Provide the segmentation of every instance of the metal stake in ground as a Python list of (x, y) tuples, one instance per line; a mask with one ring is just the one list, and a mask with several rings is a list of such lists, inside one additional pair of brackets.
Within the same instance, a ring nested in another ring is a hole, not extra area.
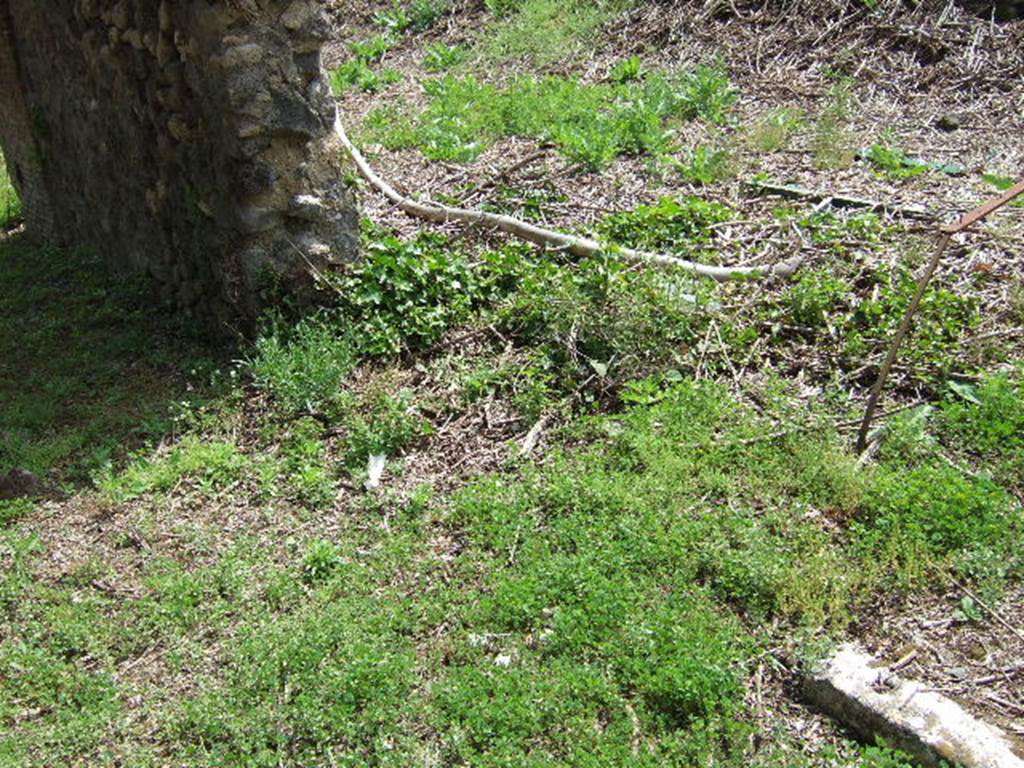
[(990, 200), (966, 215), (955, 224), (942, 226), (939, 231), (939, 237), (933, 254), (924, 272), (918, 281), (915, 293), (893, 338), (876, 380), (869, 395), (863, 419), (859, 429), (856, 445), (856, 451), (861, 454), (867, 446), (867, 439), (873, 417), (887, 378), (896, 359), (901, 344), (908, 331), (925, 292), (953, 235), (965, 230), (1024, 193), (1024, 181), (1021, 181), (997, 197)]

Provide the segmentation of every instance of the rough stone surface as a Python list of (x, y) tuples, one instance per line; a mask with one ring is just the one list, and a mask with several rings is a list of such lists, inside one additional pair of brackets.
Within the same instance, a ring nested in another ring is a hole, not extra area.
[(1002, 731), (971, 716), (952, 700), (915, 682), (903, 680), (891, 670), (852, 645), (844, 645), (804, 680), (804, 691), (810, 701), (869, 740), (881, 735), (891, 745), (911, 754), (925, 766), (939, 766), (942, 761), (971, 768), (1024, 768), (1024, 759), (1014, 751), (1014, 746)]
[(158, 285), (162, 297), (186, 310), (237, 328), (250, 324), (266, 297), (283, 292), (310, 295), (312, 269), (355, 258), (358, 246), (358, 221), (352, 196), (343, 180), (342, 153), (332, 131), (335, 105), (320, 66), (320, 50), (328, 32), (319, 5), (311, 0), (0, 0), (0, 140), (14, 182), (22, 195), (28, 233), (51, 242), (95, 248), (119, 270), (147, 273)]
[(28, 229), (42, 238), (51, 238), (53, 230), (53, 225), (48, 197), (42, 181), (42, 171), (34, 143), (29, 113), (20, 84), (14, 49), (8, 42), (12, 39), (11, 19), (6, 7), (6, 0), (0, 0), (0, 146), (4, 151), (8, 171), (21, 196), (24, 216)]

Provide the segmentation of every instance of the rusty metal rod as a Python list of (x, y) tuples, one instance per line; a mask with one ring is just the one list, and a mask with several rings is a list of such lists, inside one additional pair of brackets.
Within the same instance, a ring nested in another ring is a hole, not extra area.
[(867, 437), (873, 417), (885, 383), (898, 354), (899, 348), (911, 325), (913, 317), (952, 237), (952, 233), (943, 231), (938, 240), (932, 256), (924, 273), (918, 282), (915, 293), (889, 347), (888, 351), (869, 396), (864, 415), (859, 428), (856, 445), (856, 453), (862, 453), (867, 445)]
[(861, 453), (865, 450), (871, 423), (885, 384), (897, 357), (901, 343), (909, 331), (915, 314), (930, 282), (954, 234), (964, 231), (1024, 193), (1024, 181), (1021, 181), (997, 197), (990, 200), (962, 217), (958, 222), (940, 227), (939, 235), (934, 252), (924, 272), (918, 280), (915, 292), (904, 316), (893, 338), (876, 380), (870, 392), (864, 415), (859, 428), (856, 444), (856, 453)]
[(941, 227), (941, 231), (953, 234), (963, 231), (1013, 200), (1024, 192), (1024, 179), (1008, 189), (1001, 195), (992, 199), (965, 215), (956, 223)]

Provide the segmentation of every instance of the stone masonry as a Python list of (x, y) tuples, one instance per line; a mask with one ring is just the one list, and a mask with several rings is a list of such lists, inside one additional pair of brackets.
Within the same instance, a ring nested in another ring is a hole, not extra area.
[(305, 0), (0, 0), (0, 140), (12, 178), (22, 197), (29, 235), (65, 246), (87, 246), (106, 256), (116, 270), (149, 274), (163, 298), (188, 313), (216, 320), (220, 328), (247, 329), (266, 300), (285, 293), (302, 298), (313, 295), (312, 272), (355, 258), (358, 246), (358, 220), (352, 195), (344, 180), (342, 153), (333, 132), (334, 103), (319, 60), (327, 29), (319, 4)]

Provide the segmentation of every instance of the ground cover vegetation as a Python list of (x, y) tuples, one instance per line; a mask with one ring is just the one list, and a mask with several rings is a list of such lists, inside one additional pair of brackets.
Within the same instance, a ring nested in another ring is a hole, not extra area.
[[(791, 156), (818, 182), (840, 172), (888, 195), (945, 182), (956, 164), (981, 195), (1005, 183), (1000, 167), (979, 172), (963, 157), (930, 159), (889, 133), (859, 128), (860, 84), (852, 72), (822, 71), (813, 103), (751, 108), (724, 55), (707, 54), (682, 66), (615, 48), (617, 29), (684, 22), (640, 3), (501, 1), (467, 13), (440, 1), (373, 5), (334, 82), (342, 100), (366, 116), (361, 135), (389, 170), (457, 166), (437, 197), (582, 231), (608, 245), (603, 255), (585, 260), (448, 228), (418, 229), (367, 204), (363, 262), (322, 278), (328, 306), (300, 319), (284, 310), (266, 317), (258, 338), (234, 351), (211, 350), (104, 272), (93, 255), (38, 249), (16, 232), (0, 240), (0, 470), (26, 467), (54, 487), (39, 498), (0, 501), (0, 765), (256, 766), (563, 765), (908, 766), (906, 757), (823, 724), (791, 694), (795, 674), (844, 637), (870, 636), (880, 623), (937, 604), (949, 631), (994, 637), (1001, 625), (975, 601), (1005, 613), (1020, 592), (1024, 527), (1024, 370), (1018, 340), (1024, 293), (1008, 262), (1021, 222), (1007, 217), (958, 249), (923, 304), (866, 461), (852, 452), (850, 428), (929, 249), (928, 233), (889, 213), (733, 194), (749, 176), (774, 177)], [(683, 271), (641, 269), (616, 259), (616, 246), (658, 250), (711, 264), (768, 261), (793, 248), (809, 254), (797, 276), (761, 287), (704, 282)], [(487, 171), (496, 151), (550, 162), (535, 176)], [(595, 35), (613, 52), (599, 68), (583, 68), (579, 56)], [(593, 196), (607, 178), (626, 202), (612, 206)], [(374, 90), (401, 91), (399, 106), (379, 107)], [(591, 215), (569, 221), (568, 208), (590, 200)], [(624, 194), (637, 174), (655, 194)], [(506, 78), (486, 76), (495, 61), (513, 68)]]
[(383, 107), (369, 117), (370, 136), (392, 149), (416, 146), (430, 160), (466, 161), (475, 159), (499, 137), (518, 136), (552, 142), (568, 159), (594, 171), (600, 171), (619, 155), (656, 153), (670, 146), (673, 122), (701, 117), (716, 123), (726, 120), (726, 112), (735, 97), (722, 70), (713, 64), (705, 64), (673, 79), (651, 72), (621, 83), (584, 85), (574, 78), (525, 76), (504, 89), (479, 81), (474, 75), (458, 76), (450, 74), (423, 84), (431, 102), (424, 113), (413, 120), (400, 106)]
[(8, 175), (5, 163), (1, 153), (0, 156), (0, 230), (5, 230), (10, 226), (15, 223), (20, 215), (21, 206), (19, 198)]

